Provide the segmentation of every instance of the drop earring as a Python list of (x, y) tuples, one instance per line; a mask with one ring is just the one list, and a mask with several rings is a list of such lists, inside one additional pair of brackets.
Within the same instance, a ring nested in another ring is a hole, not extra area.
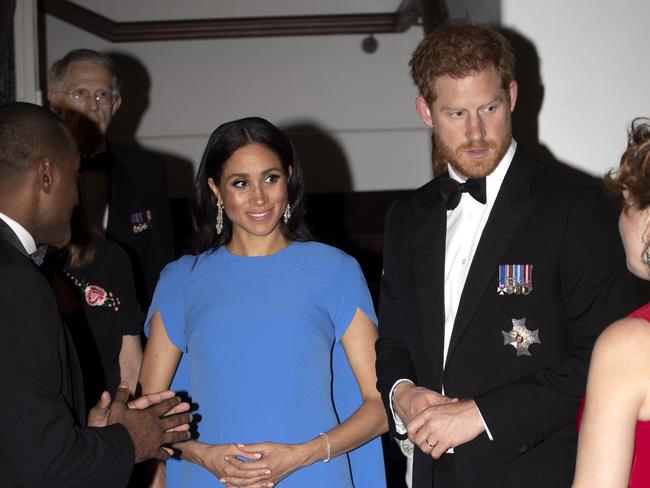
[(218, 235), (221, 235), (223, 231), (223, 204), (220, 200), (217, 203), (217, 211), (216, 224), (215, 228)]
[(289, 203), (286, 204), (285, 210), (283, 214), (283, 220), (285, 224), (287, 224), (291, 218), (291, 207)]

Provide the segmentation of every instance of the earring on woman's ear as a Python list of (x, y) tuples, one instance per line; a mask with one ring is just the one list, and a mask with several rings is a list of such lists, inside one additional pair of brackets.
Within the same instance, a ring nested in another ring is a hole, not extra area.
[(291, 217), (291, 207), (289, 203), (286, 204), (285, 210), (283, 214), (283, 220), (286, 225), (289, 221)]
[(223, 230), (223, 207), (224, 209), (223, 203), (219, 200), (217, 203), (217, 211), (216, 224), (215, 228), (218, 235), (222, 234)]

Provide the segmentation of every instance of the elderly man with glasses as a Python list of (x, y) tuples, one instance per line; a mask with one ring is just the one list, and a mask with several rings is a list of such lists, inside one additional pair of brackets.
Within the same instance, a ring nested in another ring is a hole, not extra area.
[(160, 271), (174, 256), (173, 232), (166, 186), (166, 173), (164, 163), (157, 158), (140, 150), (124, 147), (106, 139), (106, 135), (112, 119), (122, 103), (120, 80), (113, 62), (109, 56), (89, 49), (80, 49), (71, 51), (51, 66), (48, 76), (48, 90), (47, 97), (54, 111), (61, 115), (72, 130), (82, 157), (82, 173), (85, 168), (103, 169), (106, 173), (106, 186), (96, 190), (106, 197), (103, 225), (106, 236), (122, 245), (130, 256), (140, 305), (146, 310), (151, 299)]

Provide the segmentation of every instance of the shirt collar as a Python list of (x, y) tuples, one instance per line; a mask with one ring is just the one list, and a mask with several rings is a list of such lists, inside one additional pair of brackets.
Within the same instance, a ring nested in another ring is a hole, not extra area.
[[(502, 159), (492, 173), (486, 177), (486, 203), (491, 205), (495, 201), (506, 174), (510, 166), (515, 154), (517, 145), (516, 141), (513, 139), (508, 149)], [(462, 182), (466, 181), (456, 173), (450, 165), (448, 165), (448, 171), (450, 178), (462, 183)]]
[(0, 217), (10, 228), (16, 235), (27, 253), (31, 254), (36, 251), (37, 247), (34, 239), (30, 233), (20, 224), (6, 215), (0, 212)]

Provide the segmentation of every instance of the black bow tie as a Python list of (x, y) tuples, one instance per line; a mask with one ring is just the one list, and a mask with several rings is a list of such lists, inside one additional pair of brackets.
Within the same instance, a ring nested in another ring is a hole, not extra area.
[(485, 178), (475, 179), (469, 179), (465, 182), (461, 183), (449, 177), (441, 176), (440, 187), (440, 192), (446, 204), (448, 210), (452, 210), (456, 208), (460, 202), (463, 193), (467, 191), (474, 199), (483, 204), (486, 204), (486, 191)]
[(46, 255), (48, 249), (48, 245), (41, 245), (33, 252), (30, 255), (31, 258), (36, 265), (40, 267), (42, 264)]

